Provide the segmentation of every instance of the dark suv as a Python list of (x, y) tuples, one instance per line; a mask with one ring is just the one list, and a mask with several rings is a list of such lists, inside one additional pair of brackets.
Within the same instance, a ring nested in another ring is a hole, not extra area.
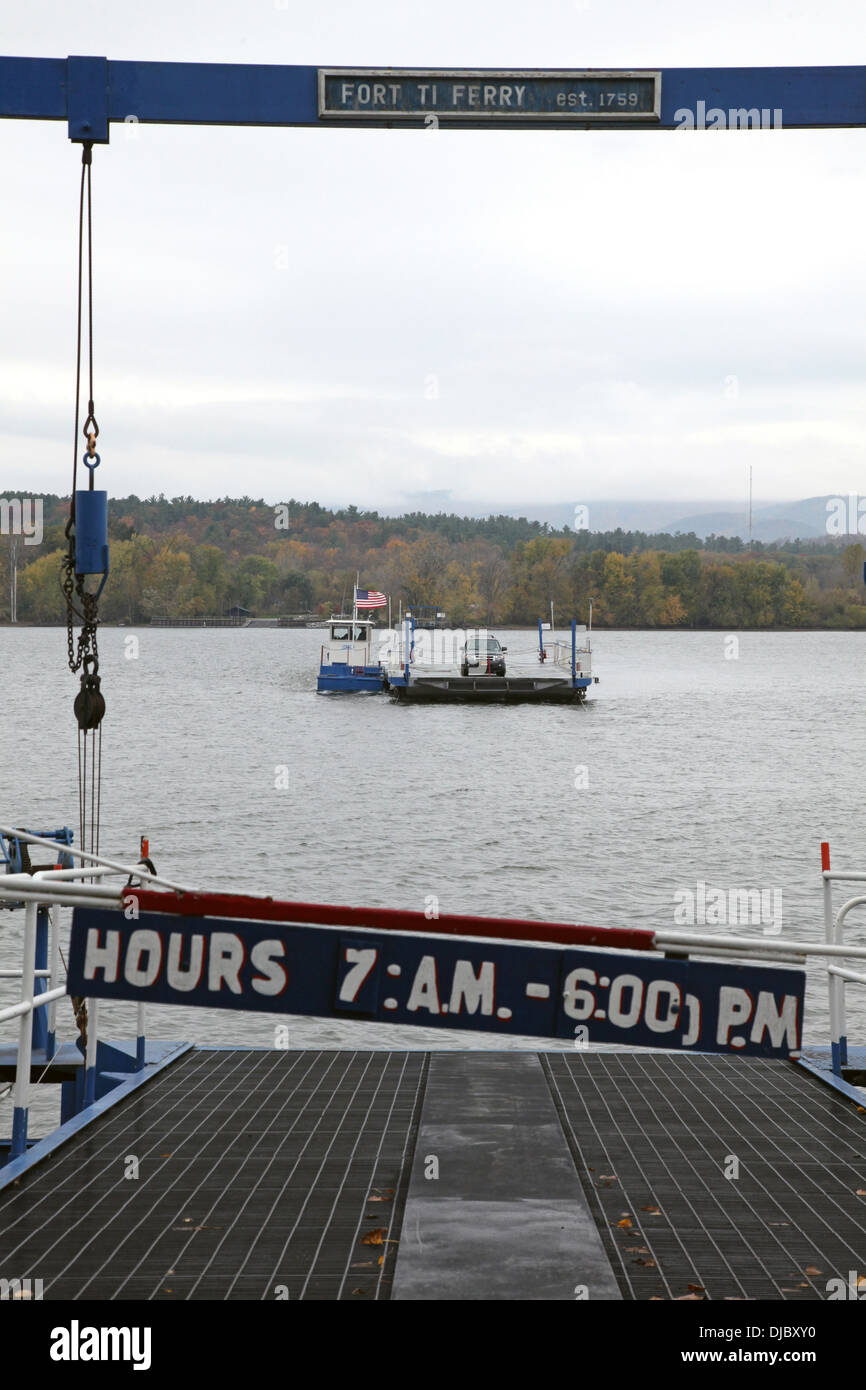
[(504, 676), (506, 671), (504, 655), (506, 650), (494, 636), (484, 638), (470, 638), (463, 646), (461, 658), (461, 675), (466, 677), (472, 674), (486, 674)]

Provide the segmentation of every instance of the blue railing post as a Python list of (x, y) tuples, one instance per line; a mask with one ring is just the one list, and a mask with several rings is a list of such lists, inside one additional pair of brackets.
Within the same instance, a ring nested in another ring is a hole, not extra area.
[(572, 619), (571, 626), (571, 666), (572, 682), (574, 683), (576, 676), (576, 619)]

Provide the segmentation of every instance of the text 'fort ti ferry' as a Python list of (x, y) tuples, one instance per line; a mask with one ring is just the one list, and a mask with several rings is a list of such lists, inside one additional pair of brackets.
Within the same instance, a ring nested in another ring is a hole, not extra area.
[(484, 631), (470, 632), (459, 646), (447, 640), (453, 633), (417, 633), (410, 619), (394, 649), (388, 652), (384, 664), (387, 689), (397, 701), (497, 703), (582, 703), (589, 689), (599, 678), (592, 674), (591, 632), (573, 620), (569, 639), (556, 638), (551, 624), (538, 623), (538, 650), (510, 655), (495, 636)]
[(385, 673), (380, 663), (373, 655), (373, 619), (359, 617), (359, 611), (364, 612), (384, 607), (388, 601), (385, 595), (377, 591), (362, 590), (354, 587), (353, 612), (351, 616), (332, 615), (329, 624), (329, 641), (321, 649), (317, 689), (318, 693), (381, 693), (386, 687)]

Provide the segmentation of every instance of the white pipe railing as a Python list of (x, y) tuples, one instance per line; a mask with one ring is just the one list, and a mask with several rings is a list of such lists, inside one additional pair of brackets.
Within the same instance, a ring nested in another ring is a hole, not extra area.
[(843, 967), (827, 966), (828, 973), (835, 975), (845, 980), (859, 983), (866, 984), (866, 974), (859, 972), (855, 972)]
[[(832, 887), (834, 882), (866, 883), (866, 871), (831, 871), (829, 845), (825, 842), (821, 845), (824, 910), (825, 940), (839, 946), (838, 954), (852, 958), (860, 958), (861, 950), (843, 945), (843, 929), (846, 918), (853, 908), (866, 904), (866, 895), (858, 894), (844, 902), (835, 916), (833, 910)], [(844, 968), (828, 966), (828, 996), (830, 1024), (831, 1065), (834, 1073), (840, 1076), (848, 1061), (848, 1049), (846, 1006), (846, 983), (866, 984), (866, 977)]]
[[(107, 885), (93, 880), (120, 875), (136, 884), (148, 883), (183, 893), (194, 891), (148, 870), (141, 862), (133, 865), (11, 827), (0, 825), (0, 836), (17, 839), (77, 860), (80, 867), (39, 869), (34, 874), (18, 873), (0, 874), (0, 901), (24, 906), (23, 958), (21, 970), (2, 970), (0, 977), (21, 979), (21, 997), (19, 1003), (0, 1009), (0, 1023), (19, 1019), (16, 1073), (13, 1089), (13, 1117), (11, 1155), (13, 1159), (27, 1152), (28, 1106), (33, 1046), (33, 1020), (36, 1009), (48, 1008), (46, 1061), (55, 1055), (56, 1002), (66, 994), (66, 986), (57, 984), (60, 971), (59, 911), (61, 906), (106, 908), (122, 906), (126, 885)], [(90, 999), (86, 1001), (88, 1020), (84, 1083), (84, 1106), (92, 1104), (95, 1098), (98, 1033), (98, 1001)], [(49, 910), (49, 968), (35, 969), (38, 909)], [(145, 1005), (137, 1005), (136, 1065), (140, 1070), (145, 1064)], [(50, 987), (36, 993), (36, 981), (45, 980)]]
[(807, 943), (779, 937), (766, 937), (754, 938), (730, 936), (699, 935), (694, 933), (659, 930), (654, 933), (656, 944), (662, 948), (671, 945), (690, 946), (692, 954), (702, 954), (704, 942), (716, 951), (725, 951), (732, 955), (756, 955), (775, 956), (778, 952), (794, 957), (845, 957), (866, 959), (866, 947), (852, 947), (834, 943)]
[(66, 986), (60, 986), (36, 995), (34, 1001), (27, 1000), (14, 1005), (7, 1006), (0, 1010), (0, 1023), (4, 1022), (30, 1014), (34, 1009), (47, 1005), (66, 994)]
[[(140, 865), (134, 867), (98, 854), (10, 827), (0, 825), (0, 836), (21, 840), (43, 847), (52, 848), (65, 856), (74, 858), (88, 864), (103, 865), (118, 872), (161, 885), (179, 892), (192, 892), (190, 888), (176, 883), (160, 875), (153, 874)], [(52, 874), (63, 870), (48, 870)]]

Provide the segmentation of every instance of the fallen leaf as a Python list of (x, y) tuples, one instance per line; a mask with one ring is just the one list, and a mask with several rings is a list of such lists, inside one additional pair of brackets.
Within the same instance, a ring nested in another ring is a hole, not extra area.
[(352, 1263), (351, 1268), (366, 1268), (374, 1266), (372, 1261), (366, 1261), (364, 1262), (360, 1262)]
[(646, 1205), (640, 1209), (644, 1211), (653, 1214), (662, 1215), (661, 1210), (656, 1206), (650, 1205)]
[(691, 1283), (687, 1283), (687, 1287), (689, 1291), (696, 1292), (705, 1292), (705, 1287), (698, 1284)]
[(866, 1189), (856, 1189), (856, 1195), (861, 1196), (866, 1196)]
[(638, 1257), (634, 1262), (642, 1266), (649, 1268), (656, 1268), (656, 1262), (652, 1259), (646, 1259)]
[(386, 1227), (379, 1227), (361, 1237), (360, 1244), (367, 1246), (383, 1245), (386, 1231)]
[(363, 1295), (366, 1291), (362, 1288), (356, 1288), (351, 1290), (351, 1292), (354, 1296), (356, 1294)]
[(388, 1202), (393, 1200), (393, 1196), (383, 1195), (369, 1195), (366, 1200), (368, 1203), (379, 1202)]
[(649, 1251), (647, 1247), (626, 1247), (626, 1253), (633, 1254), (649, 1254)]
[(383, 1255), (379, 1257), (378, 1262), (379, 1266), (383, 1265), (385, 1256)]
[(618, 1180), (617, 1175), (613, 1174), (607, 1175), (601, 1174), (598, 1178), (598, 1182), (610, 1182)]
[(809, 1265), (805, 1267), (804, 1273), (809, 1276), (821, 1276), (822, 1271), (813, 1265)]
[(676, 1297), (675, 1301), (702, 1301), (701, 1296), (696, 1293), (688, 1293), (688, 1294)]
[(632, 1227), (633, 1223), (629, 1217), (625, 1217), (616, 1223), (618, 1227), (623, 1229)]

